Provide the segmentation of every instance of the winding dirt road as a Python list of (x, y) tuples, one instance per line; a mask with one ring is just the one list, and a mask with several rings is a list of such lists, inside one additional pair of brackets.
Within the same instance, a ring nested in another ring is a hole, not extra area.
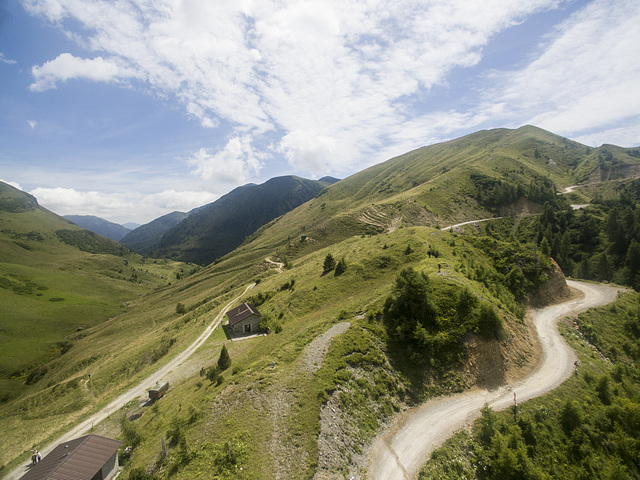
[[(99, 411), (86, 419), (64, 435), (40, 450), (43, 457), (61, 443), (71, 440), (89, 432), (93, 425), (99, 423), (118, 410), (132, 400), (147, 396), (147, 390), (159, 380), (163, 379), (171, 381), (174, 375), (190, 356), (204, 344), (213, 332), (221, 323), (227, 311), (256, 284), (249, 284), (242, 293), (229, 302), (214, 319), (200, 336), (188, 347), (165, 365), (139, 383), (122, 394)], [(23, 464), (7, 474), (2, 480), (17, 480), (27, 472), (29, 465)]]
[(557, 387), (572, 374), (575, 354), (558, 333), (557, 321), (565, 316), (577, 314), (590, 308), (607, 304), (615, 300), (618, 290), (613, 287), (573, 281), (566, 281), (569, 286), (584, 294), (579, 298), (531, 312), (532, 318), (538, 333), (543, 350), (538, 369), (525, 379), (490, 391), (477, 389), (460, 394), (431, 400), (416, 408), (408, 411), (398, 419), (392, 428), (377, 437), (374, 442), (370, 458), (370, 478), (377, 480), (408, 480), (414, 477), (431, 452), (462, 427), (479, 417), (481, 409), (486, 403), (495, 410), (501, 410), (513, 405), (515, 392), (519, 402), (539, 396)]

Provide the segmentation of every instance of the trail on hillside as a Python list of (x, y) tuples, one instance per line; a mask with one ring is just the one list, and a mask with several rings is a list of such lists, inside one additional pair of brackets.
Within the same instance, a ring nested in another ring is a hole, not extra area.
[(478, 223), (483, 222), (505, 218), (506, 217), (493, 217), (489, 218), (466, 221), (458, 224), (452, 225), (442, 228), (442, 231), (446, 231), (470, 224), (474, 224), (474, 226)]
[(276, 266), (276, 271), (280, 273), (283, 273), (283, 269), (285, 265), (284, 263), (280, 262), (273, 261), (270, 257), (268, 257), (264, 259), (267, 263), (272, 264)]
[(557, 321), (565, 316), (578, 314), (590, 308), (607, 304), (615, 300), (618, 290), (612, 286), (597, 285), (574, 281), (567, 281), (568, 285), (582, 293), (582, 297), (533, 311), (532, 319), (537, 331), (543, 351), (537, 370), (523, 380), (492, 390), (476, 389), (460, 394), (433, 399), (401, 415), (392, 427), (374, 440), (370, 456), (370, 478), (377, 480), (406, 480), (414, 478), (422, 464), (427, 460), (431, 452), (457, 431), (479, 417), (481, 408), (486, 404), (495, 410), (502, 410), (514, 404), (514, 392), (519, 402), (539, 396), (557, 387), (572, 374), (575, 354), (558, 333)]
[[(129, 389), (99, 411), (93, 414), (71, 430), (50, 444), (39, 450), (43, 457), (52, 451), (57, 445), (88, 433), (94, 425), (99, 423), (117, 411), (132, 400), (147, 396), (147, 390), (155, 384), (159, 379), (171, 380), (180, 368), (193, 353), (204, 344), (213, 332), (221, 323), (227, 311), (254, 286), (255, 282), (246, 287), (243, 293), (228, 302), (201, 335), (188, 347), (169, 362), (147, 377), (135, 386)], [(17, 480), (28, 471), (29, 465), (23, 464), (7, 474), (2, 480)]]

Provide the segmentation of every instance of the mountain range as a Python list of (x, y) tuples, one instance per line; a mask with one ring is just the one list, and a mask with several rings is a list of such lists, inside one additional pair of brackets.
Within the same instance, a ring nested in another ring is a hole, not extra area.
[(239, 187), (211, 203), (194, 209), (186, 213), (176, 211), (158, 218), (133, 230), (94, 216), (68, 215), (64, 217), (81, 227), (117, 241), (138, 253), (154, 257), (166, 258), (205, 265), (230, 252), (243, 242), (245, 238), (270, 221), (309, 200), (326, 187), (339, 180), (332, 177), (325, 177), (317, 181), (291, 176), (275, 177), (260, 185), (250, 184)]

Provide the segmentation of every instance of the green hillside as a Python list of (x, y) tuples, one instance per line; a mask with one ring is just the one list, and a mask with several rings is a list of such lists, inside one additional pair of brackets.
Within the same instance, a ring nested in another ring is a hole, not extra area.
[(19, 395), (42, 374), (48, 362), (69, 350), (76, 338), (92, 327), (123, 311), (126, 304), (143, 292), (168, 283), (182, 265), (170, 263), (150, 263), (113, 241), (81, 228), (39, 206), (35, 198), (4, 183), (0, 183), (0, 326), (0, 401), (5, 402)]
[(592, 478), (615, 479), (640, 479), (640, 372), (637, 365), (640, 354), (640, 295), (626, 292), (616, 304), (582, 314), (577, 321), (577, 331), (564, 326), (565, 337), (578, 354), (579, 364), (576, 375), (553, 392), (519, 406), (515, 415), (513, 408), (503, 412), (494, 412), (486, 408), (470, 432), (460, 432), (434, 453), (419, 475), (419, 479), (457, 480), (461, 478), (494, 480), (513, 479), (573, 479)]
[[(546, 202), (558, 209), (567, 208), (569, 203), (587, 203), (610, 184), (606, 179), (627, 178), (640, 174), (640, 158), (635, 154), (638, 150), (613, 147), (591, 148), (532, 126), (526, 126), (516, 130), (502, 129), (478, 132), (458, 139), (422, 148), (371, 167), (333, 185), (306, 204), (277, 220), (277, 227), (261, 229), (257, 234), (250, 236), (234, 254), (256, 258), (277, 248), (285, 255), (294, 257), (317, 248), (324, 247), (353, 235), (371, 234), (394, 230), (401, 226), (446, 226), (467, 220), (506, 215), (513, 216), (542, 212)], [(571, 196), (558, 196), (559, 189), (576, 184), (584, 181), (590, 187), (581, 189)], [(599, 162), (603, 151), (612, 153), (612, 160)], [(297, 242), (304, 234), (309, 241)]]
[[(103, 275), (112, 291), (102, 289), (114, 310), (71, 337), (72, 346), (34, 374), (38, 380), (6, 399), (0, 414), (0, 428), (12, 433), (0, 455), (0, 464), (14, 466), (32, 445), (41, 445), (149, 374), (189, 345), (228, 303), (253, 283), (257, 284), (242, 298), (256, 305), (270, 334), (236, 342), (228, 341), (222, 328), (215, 331), (162, 400), (150, 407), (134, 401), (95, 429), (96, 433), (120, 436), (134, 453), (122, 456), (124, 479), (205, 478), (340, 478), (364, 474), (367, 445), (393, 415), (434, 395), (461, 391), (473, 386), (496, 387), (509, 376), (526, 374), (535, 364), (535, 342), (524, 315), (526, 306), (558, 300), (568, 292), (545, 233), (564, 232), (571, 248), (560, 257), (568, 266), (582, 263), (582, 255), (603, 253), (609, 244), (585, 253), (581, 243), (592, 225), (592, 237), (600, 237), (610, 202), (640, 203), (627, 192), (640, 160), (631, 150), (608, 146), (592, 149), (533, 127), (493, 130), (426, 147), (377, 165), (324, 189), (319, 195), (252, 233), (238, 248), (197, 271), (183, 264), (181, 275), (153, 285), (151, 267), (163, 265), (139, 258), (135, 273), (150, 267), (148, 284), (133, 283), (110, 270), (112, 259), (123, 261), (125, 257), (80, 251), (98, 248), (86, 233), (56, 235), (59, 221), (40, 213), (42, 218), (7, 216), (14, 232), (42, 232), (52, 268), (61, 265), (55, 273), (79, 272), (77, 265), (104, 263)], [(21, 268), (29, 252), (15, 241), (37, 248), (39, 240), (11, 239), (8, 233), (0, 251)], [(592, 207), (564, 218), (570, 203), (588, 203), (593, 200), (603, 209), (592, 214)], [(502, 216), (506, 218), (445, 231), (446, 226), (463, 221)], [(231, 367), (221, 372), (214, 367), (224, 344), (231, 358)], [(31, 282), (49, 287), (72, 281), (53, 275)], [(561, 188), (580, 183), (589, 185), (570, 195), (558, 195)], [(116, 287), (124, 284), (131, 295), (123, 309)], [(29, 198), (21, 197), (13, 208), (25, 209)], [(272, 262), (281, 260), (286, 266), (281, 272)], [(329, 341), (326, 332), (341, 332)]]

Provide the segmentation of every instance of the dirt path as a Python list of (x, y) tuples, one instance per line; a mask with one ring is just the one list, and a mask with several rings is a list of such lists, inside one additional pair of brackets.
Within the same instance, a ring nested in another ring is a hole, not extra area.
[(283, 273), (283, 269), (285, 264), (281, 262), (276, 262), (270, 259), (272, 258), (268, 257), (264, 260), (268, 263), (271, 264), (276, 265), (276, 271), (280, 272), (278, 273)]
[(476, 220), (472, 220), (453, 225), (452, 225), (442, 228), (442, 231), (446, 231), (470, 224), (477, 224), (477, 223), (500, 219), (504, 218), (506, 217), (492, 217), (490, 218), (480, 219)]
[(401, 415), (392, 428), (375, 438), (370, 457), (370, 478), (384, 480), (405, 480), (414, 478), (420, 468), (432, 451), (458, 430), (478, 417), (480, 410), (486, 403), (495, 410), (505, 409), (513, 404), (515, 393), (519, 402), (539, 396), (557, 387), (572, 374), (575, 354), (558, 333), (556, 322), (565, 316), (579, 313), (593, 307), (607, 304), (615, 300), (618, 290), (609, 286), (590, 284), (567, 280), (569, 286), (580, 291), (583, 295), (576, 299), (534, 311), (532, 316), (543, 350), (538, 369), (525, 379), (490, 391), (477, 389), (457, 395), (434, 399)]
[[(199, 337), (188, 347), (165, 365), (139, 383), (122, 394), (102, 409), (86, 419), (64, 435), (40, 450), (41, 454), (45, 456), (59, 444), (81, 436), (89, 432), (93, 425), (99, 423), (121, 408), (130, 401), (141, 397), (146, 398), (148, 389), (155, 384), (157, 380), (165, 379), (170, 381), (175, 378), (181, 377), (180, 371), (189, 357), (204, 344), (213, 332), (221, 323), (227, 311), (244, 295), (256, 285), (250, 283), (242, 293), (228, 303)], [(7, 474), (2, 480), (16, 480), (26, 473), (28, 466), (23, 464)]]

